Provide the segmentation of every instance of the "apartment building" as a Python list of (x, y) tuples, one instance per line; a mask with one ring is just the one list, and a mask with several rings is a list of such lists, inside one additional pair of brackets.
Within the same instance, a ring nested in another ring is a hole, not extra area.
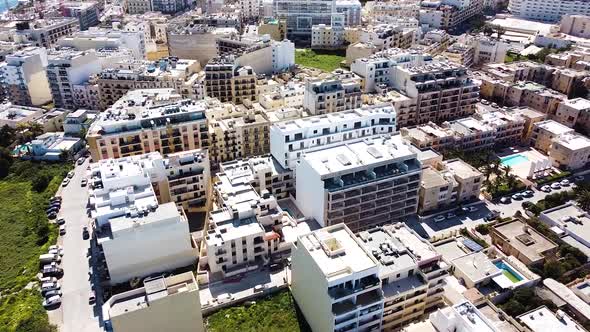
[(292, 243), (297, 240), (297, 235), (307, 233), (311, 230), (307, 223), (295, 221), (292, 217), (279, 206), (275, 197), (265, 190), (259, 195), (252, 185), (247, 177), (239, 176), (245, 172), (238, 169), (226, 169), (226, 172), (218, 174), (219, 180), (214, 186), (217, 208), (209, 213), (209, 228), (204, 239), (206, 257), (200, 257), (200, 273), (205, 272), (209, 281), (218, 280), (258, 269), (262, 266), (285, 257), (290, 253)]
[(567, 99), (560, 103), (552, 119), (568, 127), (573, 128), (577, 126), (586, 130), (590, 129), (590, 101), (583, 98)]
[(479, 197), (483, 180), (483, 174), (473, 167), (459, 159), (444, 161), (434, 167), (428, 167), (423, 170), (422, 181), (420, 185), (418, 211), (421, 213), (432, 211), (454, 206), (475, 200)]
[(363, 231), (357, 235), (362, 244), (378, 261), (379, 270), (384, 300), (382, 331), (395, 331), (412, 322), (422, 319), (425, 313), (432, 311), (443, 305), (443, 296), (444, 278), (448, 276), (448, 265), (441, 260), (442, 256), (436, 252), (428, 242), (423, 240), (414, 232), (402, 223), (398, 223)]
[(253, 69), (249, 66), (241, 67), (237, 66), (233, 55), (226, 57), (219, 57), (211, 60), (204, 68), (205, 75), (204, 80), (204, 87), (207, 96), (219, 99), (222, 102), (232, 101), (237, 104), (243, 103), (245, 101), (253, 101), (257, 99), (256, 86), (257, 76)]
[(210, 182), (210, 164), (208, 151), (205, 149), (196, 149), (169, 154), (164, 160), (165, 169), (167, 181), (153, 182), (154, 190), (160, 202), (173, 202), (178, 206), (188, 211), (205, 207), (208, 199), (208, 193)]
[(66, 37), (59, 39), (58, 44), (62, 47), (69, 47), (81, 51), (93, 49), (97, 50), (102, 49), (121, 49), (123, 48), (131, 50), (135, 59), (140, 60), (145, 58), (146, 51), (145, 40), (145, 36), (143, 31), (130, 31), (107, 29), (94, 27), (84, 31), (76, 32)]
[[(240, 67), (235, 69), (231, 80), (231, 84), (232, 102), (235, 104), (240, 104), (244, 102), (251, 101), (255, 101), (258, 97), (256, 90), (256, 74), (252, 68), (248, 66), (244, 67)], [(207, 79), (204, 81), (207, 82)]]
[(205, 114), (207, 104), (201, 101), (183, 100), (175, 100), (165, 104), (161, 98), (166, 98), (170, 96), (171, 90), (136, 90), (131, 92), (112, 107), (99, 115), (88, 131), (87, 139), (93, 160), (122, 157), (147, 153), (156, 151), (166, 155), (171, 153), (202, 148), (209, 146), (208, 124)]
[(244, 67), (251, 67), (257, 74), (270, 75), (278, 74), (290, 70), (295, 64), (295, 48), (294, 43), (286, 39), (277, 41), (270, 38), (269, 36), (259, 34), (257, 35), (242, 35), (236, 34), (232, 35), (228, 38), (218, 38), (216, 42), (219, 55), (224, 57), (232, 55), (237, 66)]
[(227, 181), (233, 184), (243, 183), (251, 185), (260, 196), (266, 190), (279, 200), (289, 197), (289, 193), (293, 193), (295, 189), (294, 172), (281, 166), (275, 158), (271, 156), (261, 156), (235, 160), (220, 164), (220, 173), (217, 175), (221, 182)]
[(334, 146), (306, 153), (296, 169), (297, 175), (296, 187), (298, 207), (306, 217), (313, 218), (323, 227), (343, 222), (353, 231), (361, 231), (378, 225), (392, 222), (417, 212), (419, 183), (421, 178), (421, 166), (417, 158), (416, 150), (397, 136), (375, 137), (345, 145)]
[(541, 122), (535, 123), (533, 129), (531, 137), (531, 141), (530, 145), (539, 150), (545, 153), (549, 151), (554, 139), (562, 135), (567, 134), (574, 133), (575, 130), (553, 120), (547, 120)]
[(518, 112), (491, 107), (487, 101), (482, 101), (482, 103), (478, 104), (476, 112), (473, 116), (474, 118), (491, 127), (495, 130), (495, 146), (508, 146), (518, 144), (522, 139), (525, 130), (526, 118)]
[(398, 118), (405, 121), (399, 122), (399, 126), (412, 126), (426, 123), (433, 121), (438, 123), (467, 116), (474, 112), (476, 103), (479, 97), (479, 83), (469, 76), (466, 68), (460, 65), (446, 61), (432, 61), (429, 55), (391, 51), (365, 59), (357, 59), (351, 66), (351, 70), (363, 78), (365, 91), (370, 92), (383, 88), (392, 88), (412, 99), (412, 106), (398, 112)]
[(278, 89), (267, 93), (262, 93), (259, 89), (258, 100), (261, 106), (267, 110), (276, 110), (294, 107), (302, 108), (304, 99), (305, 90), (305, 86), (297, 82), (291, 81), (284, 85), (280, 85)]
[(127, 16), (125, 25), (123, 26), (123, 30), (128, 31), (135, 32), (139, 31), (143, 32), (147, 60), (159, 60), (160, 58), (169, 56), (167, 33), (168, 27), (168, 16), (155, 12), (150, 12), (141, 15), (131, 16)]
[(130, 158), (102, 160), (91, 166), (91, 178), (90, 183), (93, 190), (89, 199), (92, 215), (96, 223), (97, 243), (104, 253), (108, 275), (107, 281), (112, 285), (123, 283), (129, 280), (167, 271), (193, 264), (198, 256), (196, 246), (190, 235), (188, 223), (183, 210), (171, 202), (159, 204), (151, 183), (153, 180), (148, 169), (150, 165), (142, 164), (142, 161)]
[(578, 133), (566, 133), (552, 140), (552, 143), (547, 154), (552, 162), (553, 166), (563, 169), (568, 169), (572, 170), (582, 168), (588, 163), (590, 155), (590, 140), (589, 138)]
[(13, 104), (27, 106), (39, 106), (47, 103), (51, 101), (52, 97), (46, 72), (46, 68), (48, 63), (46, 49), (41, 47), (28, 47), (9, 55), (7, 55), (4, 62), (0, 63), (0, 82), (5, 93), (8, 98)]
[(191, 271), (183, 273), (166, 277), (162, 276), (144, 280), (143, 287), (114, 295), (108, 300), (109, 304), (108, 316), (112, 325), (113, 331), (117, 332), (121, 331), (138, 332), (142, 331), (149, 332), (163, 331), (171, 327), (169, 322), (173, 321), (175, 331), (190, 332), (205, 332), (202, 316), (198, 285)]
[(474, 64), (481, 65), (487, 63), (504, 63), (504, 62), (509, 46), (510, 45), (500, 40), (489, 37), (478, 37), (473, 40), (474, 48)]
[(304, 109), (312, 115), (318, 115), (352, 109), (360, 107), (361, 103), (361, 83), (359, 78), (354, 74), (350, 72), (338, 69), (326, 77), (313, 80), (306, 81), (305, 86), (304, 101), (303, 103)]
[(508, 9), (514, 16), (526, 19), (547, 22), (559, 22), (563, 16), (569, 14), (586, 15), (586, 16), (590, 15), (590, 4), (583, 1), (570, 1), (566, 0), (550, 1), (544, 0), (540, 1), (524, 0), (509, 0)]
[(281, 166), (291, 170), (295, 170), (303, 157), (309, 152), (329, 148), (334, 146), (353, 142), (383, 134), (390, 134), (396, 132), (396, 111), (389, 103), (375, 106), (365, 106), (357, 109), (298, 119), (279, 122), (273, 124), (270, 129), (270, 152)]
[(457, 63), (466, 67), (467, 68), (471, 67), (473, 64), (475, 49), (471, 44), (463, 43), (456, 42), (447, 48), (441, 55), (448, 59), (450, 61)]
[(314, 331), (360, 331), (381, 330), (384, 301), (384, 297), (379, 276), (379, 262), (345, 224), (336, 224), (321, 229), (308, 234), (299, 236), (292, 252), (291, 259), (291, 291), (306, 320)]
[(533, 133), (533, 131), (535, 124), (543, 121), (547, 120), (547, 114), (536, 111), (528, 107), (516, 107), (512, 109), (512, 113), (524, 118), (525, 123), (524, 124), (523, 134), (522, 137), (523, 141), (528, 142)]
[(130, 91), (137, 89), (163, 89), (172, 88), (184, 98), (197, 99), (202, 99), (202, 87), (199, 81), (197, 73), (200, 69), (199, 63), (194, 60), (179, 59), (174, 57), (167, 57), (154, 62), (147, 61), (127, 62), (121, 63), (115, 68), (110, 68), (102, 70), (97, 76), (96, 82), (99, 88), (99, 94), (101, 102), (101, 110), (105, 110), (116, 102)]
[(99, 5), (95, 2), (65, 2), (61, 4), (61, 12), (64, 17), (78, 18), (79, 29), (82, 31), (99, 24)]
[(63, 123), (64, 133), (69, 136), (79, 136), (83, 132), (87, 132), (91, 124), (94, 120), (98, 112), (93, 112), (89, 110), (83, 109), (79, 109), (69, 113), (65, 117)]
[(347, 47), (346, 62), (349, 64), (359, 58), (365, 58), (389, 48), (395, 48), (406, 49), (411, 47), (417, 41), (418, 35), (418, 28), (409, 28), (401, 24), (378, 24), (374, 26), (362, 27), (357, 28), (359, 37), (349, 41), (352, 43)]
[(499, 332), (502, 330), (495, 324), (474, 305), (466, 299), (452, 306), (440, 310), (430, 315), (430, 322), (437, 331), (442, 331), (447, 330), (451, 331), (472, 332)]
[(39, 118), (43, 115), (45, 110), (41, 108), (30, 107), (18, 105), (15, 105), (11, 103), (2, 103), (0, 106), (0, 127), (8, 126), (12, 128), (16, 128), (20, 124), (25, 124), (28, 122), (34, 121)]
[(570, 35), (578, 37), (586, 38), (590, 38), (590, 32), (586, 28), (590, 23), (590, 18), (587, 16), (576, 14), (568, 14), (561, 17), (560, 26), (560, 32)]
[(344, 27), (340, 26), (334, 26), (323, 24), (313, 25), (311, 31), (311, 49), (337, 49), (342, 48), (345, 42), (345, 32)]
[(62, 50), (57, 50), (50, 52), (48, 56), (47, 73), (47, 77), (51, 91), (55, 107), (69, 109), (75, 109), (81, 107), (78, 104), (73, 91), (73, 86), (82, 84), (88, 81), (91, 76), (100, 72), (102, 69), (99, 59), (94, 51), (76, 51), (66, 49)]
[(397, 1), (375, 2), (371, 7), (367, 8), (370, 9), (369, 16), (375, 21), (382, 21), (392, 17), (407, 17), (417, 19), (420, 13), (420, 8), (419, 4), (413, 1), (403, 0), (395, 0)]
[(32, 21), (23, 21), (17, 22), (15, 39), (22, 43), (32, 44), (32, 46), (49, 48), (53, 46), (63, 37), (69, 36), (80, 30), (78, 18), (47, 18), (45, 19), (39, 19)]
[(237, 159), (266, 154), (270, 151), (270, 139), (269, 132), (270, 122), (261, 114), (250, 110), (245, 112), (237, 112), (227, 117), (219, 119), (211, 119), (209, 123), (210, 145), (209, 147), (212, 163), (215, 169), (221, 162), (231, 161)]
[(464, 22), (479, 14), (483, 11), (484, 4), (484, 0), (445, 0), (443, 1), (425, 1), (420, 4), (420, 12), (419, 19), (421, 24), (427, 24), (430, 28), (449, 30), (457, 27)]
[(285, 20), (287, 28), (287, 38), (292, 41), (301, 40), (310, 40), (312, 36), (312, 27), (321, 24), (334, 27), (337, 26), (343, 27), (360, 25), (360, 14), (362, 7), (360, 2), (355, 0), (330, 0), (328, 1), (316, 0), (311, 3), (304, 3), (300, 0), (275, 0), (273, 8), (273, 16), (281, 20)]

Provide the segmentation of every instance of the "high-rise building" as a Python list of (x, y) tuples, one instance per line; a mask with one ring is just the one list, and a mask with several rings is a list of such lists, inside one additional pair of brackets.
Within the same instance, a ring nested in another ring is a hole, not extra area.
[(361, 81), (358, 76), (350, 72), (338, 69), (326, 77), (308, 80), (305, 84), (305, 90), (303, 107), (306, 111), (313, 115), (318, 115), (352, 109), (360, 107), (361, 103)]
[(368, 229), (377, 225), (394, 222), (417, 212), (419, 183), (421, 178), (421, 165), (417, 158), (417, 150), (398, 136), (375, 137), (352, 143), (330, 147), (306, 153), (296, 169), (297, 177), (296, 182), (297, 204), (304, 215), (314, 219), (323, 227), (340, 223), (344, 223), (355, 232)]
[(543, 0), (539, 1), (527, 0), (509, 0), (508, 9), (514, 16), (526, 19), (548, 22), (559, 22), (562, 17), (567, 14), (586, 15), (586, 16), (590, 15), (590, 3), (579, 0), (569, 1), (571, 0), (559, 0), (555, 1)]
[(99, 24), (99, 10), (97, 2), (65, 2), (61, 4), (61, 12), (64, 17), (70, 17), (78, 19), (79, 26), (81, 31), (87, 30), (88, 28)]
[(15, 38), (20, 42), (30, 44), (34, 46), (48, 48), (55, 45), (62, 37), (66, 37), (78, 31), (79, 31), (79, 22), (77, 18), (50, 18), (46, 19), (40, 19), (32, 21), (21, 21), (16, 24), (16, 33)]

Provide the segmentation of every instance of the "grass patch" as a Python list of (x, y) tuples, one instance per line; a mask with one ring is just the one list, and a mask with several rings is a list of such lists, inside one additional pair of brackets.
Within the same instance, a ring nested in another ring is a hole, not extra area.
[(38, 291), (27, 290), (5, 297), (0, 300), (0, 331), (13, 332), (52, 332), (57, 331), (57, 327), (50, 325), (48, 319), (47, 315), (42, 305), (42, 298)]
[(344, 56), (340, 55), (336, 52), (322, 51), (314, 51), (307, 49), (302, 50), (296, 50), (295, 55), (295, 63), (302, 66), (307, 67), (316, 68), (328, 72), (330, 72), (340, 67), (340, 63), (344, 60)]
[(232, 307), (218, 311), (206, 319), (207, 331), (212, 332), (222, 332), (237, 331), (241, 332), (260, 331), (312, 331), (304, 320), (302, 314), (298, 313), (295, 303), (289, 291), (282, 291), (279, 293), (270, 295), (262, 299), (256, 300), (256, 303), (248, 306), (244, 305)]

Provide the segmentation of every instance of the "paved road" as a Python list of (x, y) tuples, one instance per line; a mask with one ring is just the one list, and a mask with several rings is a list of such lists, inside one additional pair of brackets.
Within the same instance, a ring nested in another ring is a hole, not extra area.
[(88, 226), (89, 220), (86, 214), (87, 188), (80, 186), (80, 182), (86, 175), (87, 160), (83, 165), (75, 167), (75, 175), (68, 186), (62, 189), (60, 194), (63, 199), (60, 214), (66, 221), (66, 234), (57, 241), (64, 247), (65, 254), (62, 259), (62, 267), (64, 271), (64, 275), (61, 281), (63, 295), (61, 308), (49, 312), (50, 322), (59, 326), (61, 332), (96, 332), (104, 330), (100, 327), (98, 315), (102, 312), (95, 306), (88, 305), (88, 298), (91, 288), (88, 278), (88, 259), (86, 255), (89, 245), (89, 241), (82, 238), (82, 226)]

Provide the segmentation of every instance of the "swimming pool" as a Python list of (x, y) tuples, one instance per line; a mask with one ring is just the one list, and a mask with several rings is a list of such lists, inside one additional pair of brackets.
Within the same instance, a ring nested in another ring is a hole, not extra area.
[(501, 269), (503, 273), (508, 279), (514, 283), (517, 283), (525, 279), (517, 272), (512, 269), (512, 267), (507, 264), (503, 261), (499, 261), (495, 263), (494, 263), (497, 268)]
[(517, 155), (506, 156), (508, 157), (501, 158), (501, 163), (504, 165), (512, 167), (513, 166), (526, 162), (530, 161), (529, 160), (528, 158), (520, 154), (515, 154)]

